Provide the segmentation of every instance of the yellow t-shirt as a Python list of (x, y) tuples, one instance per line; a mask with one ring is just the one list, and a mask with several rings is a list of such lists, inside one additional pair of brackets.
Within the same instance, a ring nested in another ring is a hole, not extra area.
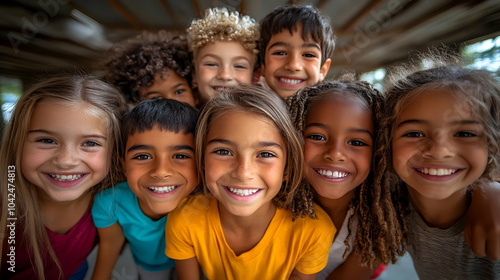
[(304, 274), (314, 274), (322, 270), (326, 265), (328, 255), (336, 230), (329, 217), (319, 206), (315, 205), (315, 209), (318, 219), (313, 219), (309, 217), (299, 218), (292, 223), (292, 215), (290, 211), (278, 208), (263, 237), (257, 245), (250, 250), (237, 256), (226, 242), (221, 225), (216, 199), (210, 196), (196, 195), (185, 200), (172, 212), (168, 214), (166, 229), (166, 255), (173, 259), (182, 260), (196, 257), (206, 276), (210, 279), (288, 279), (294, 268)]

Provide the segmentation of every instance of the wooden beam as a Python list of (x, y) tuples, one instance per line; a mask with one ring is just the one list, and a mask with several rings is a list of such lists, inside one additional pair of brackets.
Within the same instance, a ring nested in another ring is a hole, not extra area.
[(120, 14), (128, 20), (134, 27), (139, 28), (143, 28), (142, 24), (135, 18), (135, 16), (120, 3), (119, 0), (107, 0), (107, 3)]
[(349, 22), (346, 25), (346, 26), (342, 28), (339, 32), (344, 33), (349, 31), (358, 23), (370, 12), (374, 9), (380, 4), (386, 0), (373, 0), (361, 11)]
[(203, 16), (200, 6), (197, 0), (191, 0), (191, 2), (194, 8), (195, 12), (196, 18), (201, 19)]
[(239, 13), (242, 15), (246, 15), (247, 13), (246, 8), (247, 4), (246, 6), (247, 3), (246, 0), (241, 0), (240, 2), (239, 9)]
[(182, 27), (184, 27), (183, 24), (177, 16), (176, 14), (167, 2), (166, 0), (158, 0), (160, 4), (165, 11), (172, 20), (174, 21), (175, 25)]
[(321, 11), (321, 9), (322, 11), (324, 7), (328, 4), (329, 0), (320, 0), (318, 4), (317, 5), (317, 9)]

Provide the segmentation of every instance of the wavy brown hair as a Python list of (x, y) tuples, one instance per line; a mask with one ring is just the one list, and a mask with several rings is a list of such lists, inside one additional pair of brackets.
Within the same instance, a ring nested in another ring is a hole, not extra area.
[(40, 211), (39, 195), (38, 188), (25, 178), (19, 169), (22, 165), (22, 152), (29, 128), (32, 114), (37, 104), (44, 99), (60, 104), (77, 104), (85, 107), (89, 114), (97, 116), (106, 124), (106, 136), (109, 140), (107, 165), (109, 172), (104, 179), (90, 190), (93, 194), (115, 183), (120, 179), (119, 160), (118, 156), (121, 145), (120, 136), (120, 117), (127, 109), (124, 99), (115, 88), (108, 84), (91, 76), (80, 74), (75, 75), (52, 77), (37, 83), (22, 96), (17, 103), (10, 121), (4, 134), (0, 151), (0, 168), (5, 171), (0, 173), (1, 217), (0, 221), (2, 241), (0, 245), (0, 251), (2, 251), (4, 238), (8, 236), (6, 232), (8, 196), (7, 179), (8, 166), (14, 165), (16, 169), (15, 194), (17, 226), (23, 229), (22, 239), (33, 254), (33, 266), (38, 274), (39, 279), (45, 279), (42, 255), (47, 251), (57, 266), (61, 268), (49, 241)]
[(184, 35), (180, 35), (168, 32), (163, 29), (155, 33), (151, 32), (145, 32), (135, 37), (127, 39), (114, 45), (110, 51), (109, 57), (104, 64), (106, 71), (105, 77), (107, 81), (119, 88), (129, 103), (135, 103), (140, 101), (139, 96), (140, 89), (153, 86), (156, 74), (161, 74), (164, 79), (166, 73), (165, 69), (168, 68), (187, 81), (192, 88), (192, 75), (193, 67), (192, 56), (188, 49), (187, 41)]
[[(355, 252), (362, 256), (362, 266), (367, 266), (373, 269), (381, 263), (386, 264), (395, 262), (397, 257), (404, 253), (401, 246), (403, 233), (399, 218), (392, 202), (390, 189), (374, 185), (374, 174), (378, 173), (379, 167), (377, 159), (373, 158), (369, 175), (361, 185), (356, 188), (349, 206), (355, 213), (349, 218), (348, 235), (344, 241), (347, 247), (344, 254), (350, 251), (350, 245), (348, 241), (352, 233), (351, 228), (354, 219), (359, 220), (354, 245)], [(295, 124), (300, 131), (304, 131), (305, 120), (308, 114), (318, 102), (331, 96), (342, 96), (356, 97), (362, 101), (371, 112), (374, 128), (374, 144), (378, 136), (379, 124), (384, 107), (384, 99), (382, 94), (368, 83), (354, 80), (354, 75), (344, 75), (339, 80), (325, 81), (299, 91), (293, 96), (287, 98), (286, 102)], [(312, 203), (313, 197), (317, 195), (313, 187), (305, 179), (300, 191), (305, 203)]]
[[(411, 99), (424, 91), (440, 89), (444, 90), (458, 98), (465, 100), (470, 106), (473, 112), (479, 119), (484, 129), (488, 144), (488, 163), (481, 177), (469, 187), (469, 191), (485, 182), (495, 181), (495, 177), (498, 173), (500, 165), (500, 87), (497, 80), (486, 70), (463, 68), (460, 56), (442, 49), (437, 49), (425, 54), (419, 54), (414, 61), (407, 64), (403, 64), (393, 68), (391, 76), (392, 82), (386, 94), (386, 110), (382, 120), (377, 153), (379, 163), (383, 169), (376, 177), (375, 183), (380, 184), (382, 188), (392, 188), (394, 192), (394, 202), (403, 218), (409, 211), (409, 198), (406, 184), (397, 175), (392, 164), (392, 145), (394, 126), (398, 116)], [(422, 69), (422, 60), (433, 68)]]
[(204, 151), (206, 143), (206, 136), (210, 128), (210, 125), (213, 120), (228, 112), (234, 111), (243, 112), (260, 116), (265, 118), (272, 122), (276, 127), (282, 138), (286, 146), (286, 163), (284, 173), (284, 180), (280, 190), (277, 195), (273, 200), (276, 206), (290, 210), (294, 213), (294, 218), (301, 217), (306, 213), (315, 218), (312, 204), (301, 204), (302, 196), (299, 189), (303, 176), (303, 162), (302, 139), (291, 121), (285, 104), (276, 94), (259, 86), (253, 85), (239, 85), (228, 90), (213, 98), (205, 105), (200, 114), (198, 121), (196, 130), (195, 151), (199, 176), (205, 186), (204, 163)]

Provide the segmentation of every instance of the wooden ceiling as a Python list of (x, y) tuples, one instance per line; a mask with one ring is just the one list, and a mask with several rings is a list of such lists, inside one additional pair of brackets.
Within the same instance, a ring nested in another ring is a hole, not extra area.
[(221, 6), (247, 14), (259, 21), (276, 6), (288, 4), (312, 4), (330, 18), (337, 37), (337, 42), (330, 75), (334, 76), (344, 69), (353, 69), (359, 72), (367, 71), (403, 60), (416, 50), (426, 50), (429, 46), (450, 45), (459, 47), (464, 43), (470, 43), (500, 34), (500, 0), (314, 0), (310, 1), (290, 0), (159, 0), (3, 0), (0, 4), (0, 75), (15, 77), (27, 80), (37, 75), (71, 70), (77, 65), (98, 73), (95, 64), (102, 59), (105, 52), (114, 43), (139, 33), (143, 30), (186, 30), (192, 19), (202, 17), (206, 8)]

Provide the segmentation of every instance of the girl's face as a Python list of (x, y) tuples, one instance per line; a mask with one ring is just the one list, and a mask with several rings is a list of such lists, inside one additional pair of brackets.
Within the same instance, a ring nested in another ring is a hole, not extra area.
[(204, 160), (206, 184), (211, 193), (215, 196), (226, 211), (233, 215), (247, 217), (253, 214), (268, 210), (272, 207), (272, 200), (280, 190), (283, 180), (283, 175), (286, 162), (286, 146), (280, 134), (273, 123), (265, 117), (234, 110), (225, 113), (211, 121), (206, 138)]
[(227, 87), (234, 86), (240, 84), (250, 84), (252, 80), (255, 61), (255, 56), (250, 51), (246, 50), (240, 42), (230, 41), (217, 41), (212, 43), (208, 43), (199, 49), (194, 60), (196, 74), (194, 80), (198, 85), (200, 97), (203, 101), (207, 101), (219, 91)]
[(367, 178), (371, 167), (373, 143), (373, 124), (371, 112), (361, 100), (355, 97), (348, 97), (336, 98), (328, 97), (316, 101), (312, 104), (306, 119), (304, 133), (304, 139), (305, 177), (314, 188), (320, 197), (331, 199), (338, 199), (351, 192)]
[(458, 192), (465, 192), (467, 187), (479, 178), (483, 173), (486, 167), (488, 159), (488, 146), (487, 139), (479, 118), (473, 114), (469, 105), (465, 100), (444, 90), (427, 90), (415, 96), (409, 104), (403, 107), (394, 125), (392, 145), (393, 161), (394, 168), (398, 176), (414, 190), (409, 192), (430, 199), (443, 200)]
[(57, 103), (52, 100), (43, 100), (36, 105), (32, 115), (26, 140), (22, 152), (22, 172), (26, 179), (46, 193), (49, 200), (56, 202), (66, 202), (75, 201), (90, 189), (104, 179), (108, 172), (108, 147), (110, 139), (107, 133), (106, 125), (101, 118), (88, 114), (83, 104), (73, 105)]
[(197, 105), (197, 101), (186, 79), (178, 75), (173, 71), (171, 69), (167, 68), (163, 78), (160, 73), (156, 74), (154, 82), (150, 87), (140, 89), (139, 93), (141, 101), (142, 100), (150, 99), (154, 98), (159, 97), (166, 99), (171, 99), (187, 103), (193, 107)]

